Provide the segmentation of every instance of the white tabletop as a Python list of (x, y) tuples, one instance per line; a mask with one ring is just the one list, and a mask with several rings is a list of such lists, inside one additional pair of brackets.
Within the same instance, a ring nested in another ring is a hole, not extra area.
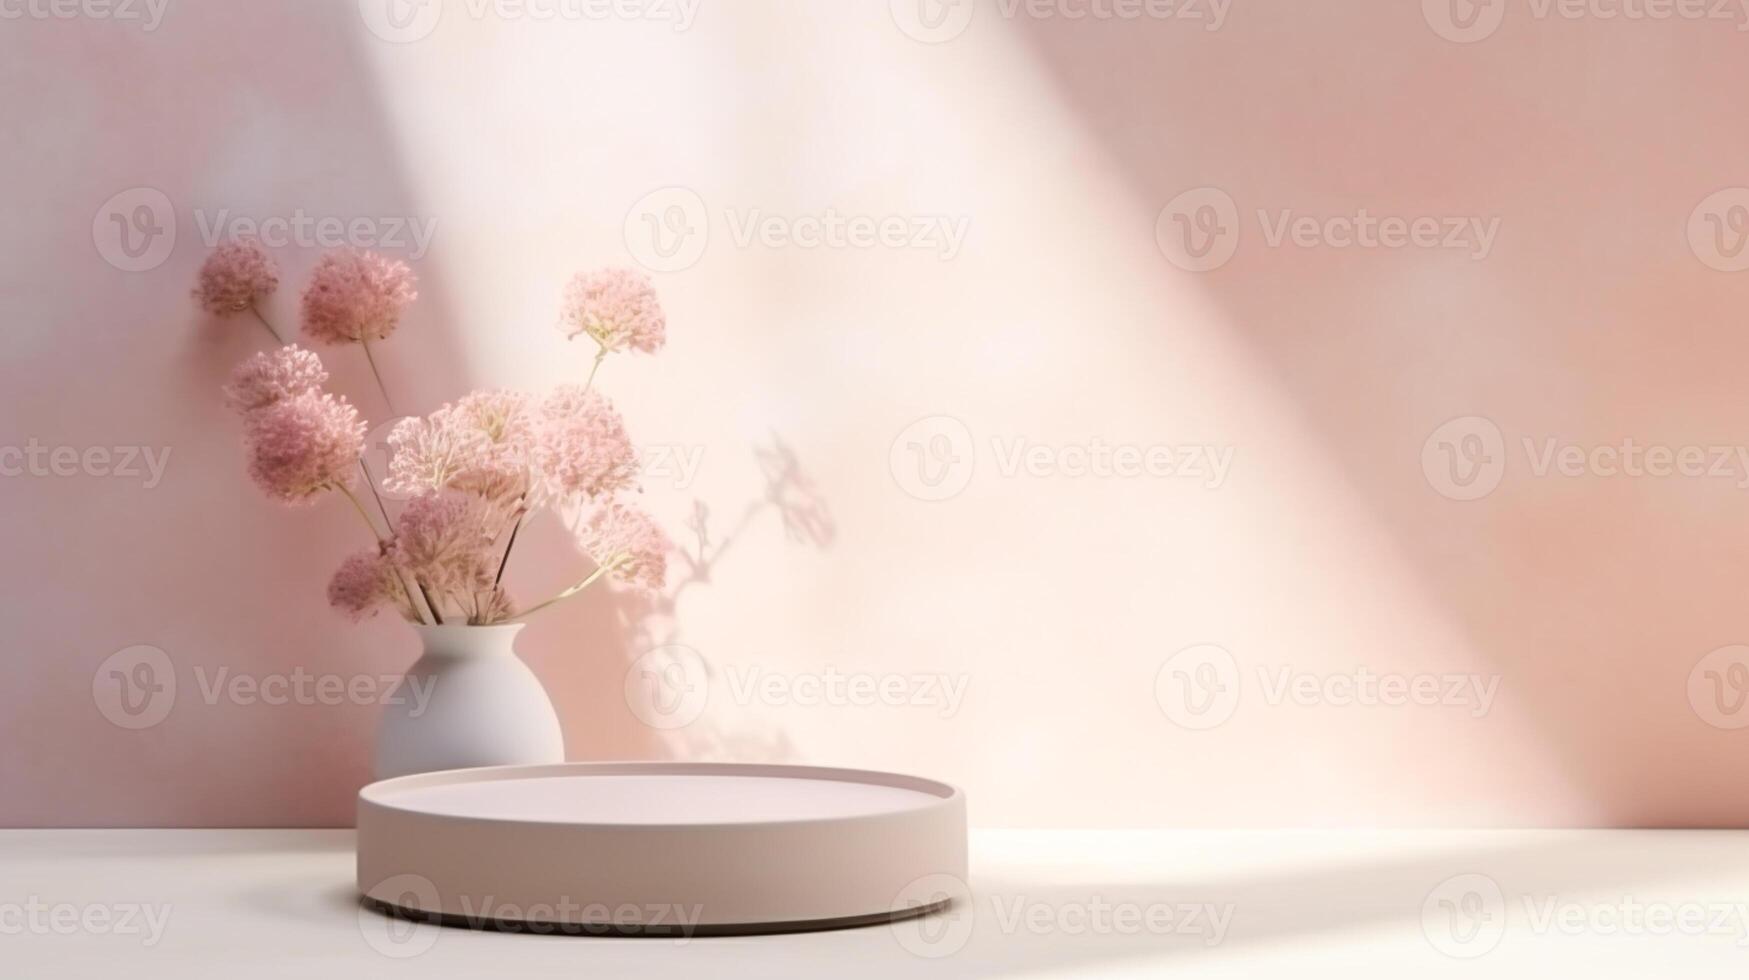
[(1742, 977), (1749, 960), (1749, 832), (972, 832), (973, 901), (945, 919), (805, 935), (683, 940), (554, 937), (475, 932), (394, 922), (355, 906), (351, 831), (0, 831), (0, 976), (24, 978), (383, 977), (871, 977), (1489, 977)]

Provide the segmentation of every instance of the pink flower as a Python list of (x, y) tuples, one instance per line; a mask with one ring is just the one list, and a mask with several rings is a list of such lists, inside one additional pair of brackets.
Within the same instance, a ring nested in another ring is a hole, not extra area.
[(604, 351), (634, 350), (646, 353), (655, 353), (665, 342), (665, 317), (650, 279), (641, 273), (624, 269), (609, 269), (574, 275), (564, 290), (560, 328), (569, 339), (585, 333), (596, 341)]
[(238, 365), (233, 372), (231, 383), (224, 389), (227, 403), (240, 413), (248, 413), (290, 397), (316, 391), (328, 380), (328, 374), (315, 353), (291, 344), (271, 352), (258, 352)]
[(528, 396), (518, 392), (498, 389), (472, 392), (455, 403), (455, 412), (459, 422), (475, 431), (489, 444), (504, 446), (526, 446), (533, 430)]
[(666, 554), (671, 548), (668, 538), (658, 525), (642, 511), (616, 503), (599, 508), (577, 532), (578, 541), (589, 556), (610, 575), (625, 584), (647, 591), (662, 589), (666, 574)]
[(506, 502), (522, 496), (530, 487), (530, 460), (534, 431), (534, 423), (527, 395), (505, 390), (472, 392), (454, 404), (453, 421), (465, 435), (472, 452), (448, 485), (495, 501)]
[(492, 588), (496, 567), (492, 545), (504, 517), (503, 512), (475, 496), (454, 492), (429, 492), (413, 498), (399, 516), (390, 548), (391, 559), (430, 591), (466, 599)]
[(245, 311), (276, 290), (278, 283), (278, 271), (275, 263), (259, 243), (252, 240), (240, 240), (221, 244), (211, 252), (199, 270), (197, 287), (193, 292), (204, 311), (216, 316), (229, 316)]
[(348, 557), (332, 577), (327, 590), (330, 604), (356, 622), (374, 615), (382, 605), (394, 604), (405, 618), (418, 622), (419, 618), (393, 565), (380, 549), (373, 548)]
[(592, 500), (632, 486), (638, 472), (637, 458), (620, 416), (606, 398), (575, 385), (558, 387), (541, 406), (541, 422), (534, 440), (533, 458), (548, 493), (559, 497), (578, 494)]
[(395, 495), (411, 496), (443, 489), (466, 462), (472, 451), (469, 435), (455, 424), (453, 413), (447, 406), (425, 417), (408, 417), (397, 422), (387, 438), (390, 456), (388, 473), (383, 482), (384, 489)]
[(417, 297), (415, 273), (405, 263), (362, 250), (352, 249), (326, 253), (316, 266), (302, 296), (302, 329), (309, 338), (329, 344), (381, 340), (393, 332), (404, 308)]
[(266, 494), (289, 504), (312, 503), (315, 495), (329, 488), (349, 486), (362, 450), (366, 426), (347, 400), (326, 393), (307, 391), (278, 400), (247, 415), (245, 429), (250, 475)]
[(501, 503), (521, 496), (529, 487), (534, 420), (525, 395), (508, 391), (478, 391), (421, 419), (402, 419), (388, 437), (391, 454), (385, 488), (394, 494), (408, 495), (447, 489), (465, 490)]

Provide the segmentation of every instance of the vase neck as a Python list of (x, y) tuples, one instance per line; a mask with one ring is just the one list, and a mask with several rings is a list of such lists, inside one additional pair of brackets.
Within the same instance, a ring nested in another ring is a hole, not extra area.
[(501, 624), (488, 626), (474, 626), (452, 625), (415, 627), (421, 638), (424, 655), (448, 658), (477, 658), (514, 656), (514, 640), (524, 624)]

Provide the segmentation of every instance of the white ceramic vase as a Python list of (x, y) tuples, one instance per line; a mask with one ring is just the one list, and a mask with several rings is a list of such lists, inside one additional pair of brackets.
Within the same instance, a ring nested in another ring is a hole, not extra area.
[(384, 706), (378, 731), (374, 767), (377, 780), (430, 771), (493, 765), (561, 763), (566, 758), (558, 715), (537, 677), (515, 653), (512, 645), (523, 623), (482, 626), (450, 625), (414, 627), (423, 642), (423, 654), (408, 670)]

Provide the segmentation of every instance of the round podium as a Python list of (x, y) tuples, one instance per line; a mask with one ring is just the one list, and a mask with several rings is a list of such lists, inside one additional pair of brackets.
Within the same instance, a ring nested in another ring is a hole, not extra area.
[(932, 912), (964, 897), (966, 838), (964, 794), (950, 785), (910, 776), (861, 770), (758, 764), (576, 763), (455, 770), (400, 777), (371, 784), (359, 792), (357, 884), (364, 903), (387, 913), (458, 926), (541, 933), (696, 936), (805, 931), (863, 925)]

